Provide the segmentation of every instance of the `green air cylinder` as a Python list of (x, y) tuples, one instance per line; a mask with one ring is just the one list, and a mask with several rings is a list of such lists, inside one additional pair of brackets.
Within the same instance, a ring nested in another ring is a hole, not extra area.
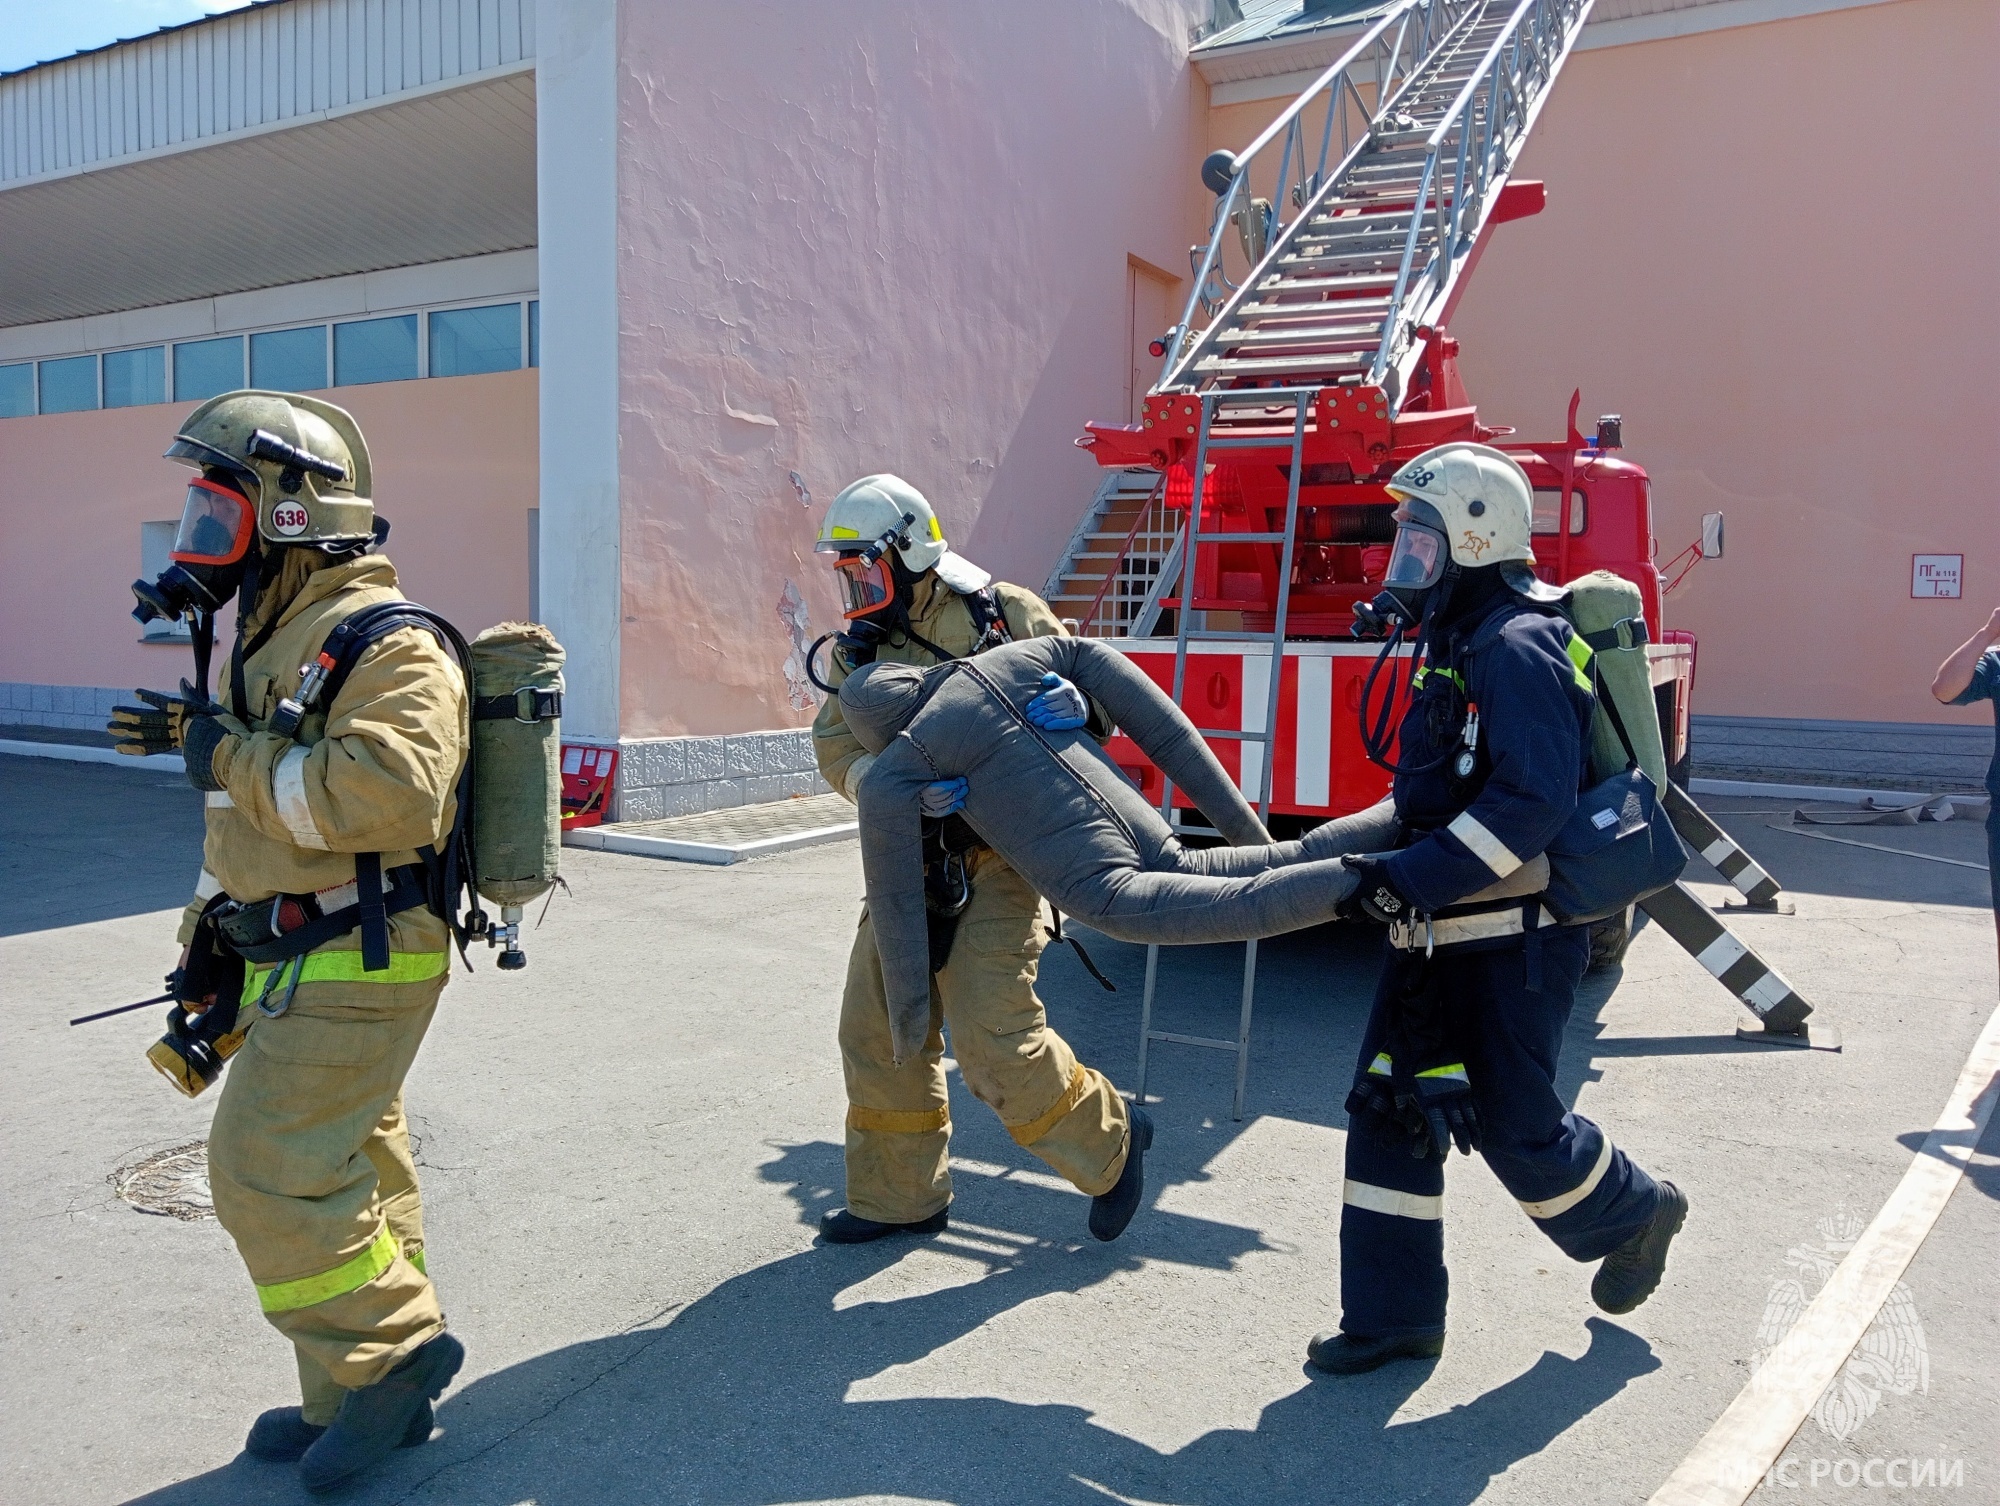
[[(547, 892), (557, 880), (560, 845), (561, 746), (559, 717), (552, 715), (533, 720), (497, 715), (473, 720), (476, 892), (494, 905), (517, 908)], [(528, 623), (503, 623), (482, 632), (470, 643), (477, 698), (513, 697), (532, 716), (532, 698), (522, 691), (561, 691), (564, 650), (545, 626)]]
[[(1644, 641), (1634, 641), (1634, 630), (1644, 628), (1643, 602), (1637, 585), (1614, 573), (1600, 569), (1571, 582), (1564, 608), (1574, 630), (1593, 647), (1600, 696), (1614, 701), (1632, 742), (1639, 766), (1663, 794), (1666, 787), (1665, 758)], [(1592, 724), (1591, 780), (1598, 783), (1624, 769), (1629, 761), (1623, 744), (1600, 703)], [(1622, 621), (1635, 624), (1621, 635), (1617, 627)]]

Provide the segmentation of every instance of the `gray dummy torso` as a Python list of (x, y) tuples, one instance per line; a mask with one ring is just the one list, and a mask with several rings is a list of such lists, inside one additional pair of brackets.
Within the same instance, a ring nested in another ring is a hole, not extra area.
[[(1273, 844), (1253, 811), (1185, 715), (1125, 655), (1095, 640), (1046, 636), (928, 669), (880, 662), (858, 669), (839, 689), (843, 711), (853, 733), (878, 757), (858, 789), (864, 870), (898, 1057), (914, 1055), (929, 1029), (928, 935), (922, 889), (920, 790), (929, 782), (963, 776), (969, 784), (963, 815), (976, 832), (1059, 909), (1120, 940), (1174, 944), (1246, 939), (1327, 921), (1355, 884), (1339, 855), (1394, 847), (1398, 829), (1389, 803), (1316, 829), (1305, 841)], [(1188, 850), (1088, 733), (1037, 730), (1022, 713), (1050, 671), (1074, 682), (1182, 789), (1233, 846)]]

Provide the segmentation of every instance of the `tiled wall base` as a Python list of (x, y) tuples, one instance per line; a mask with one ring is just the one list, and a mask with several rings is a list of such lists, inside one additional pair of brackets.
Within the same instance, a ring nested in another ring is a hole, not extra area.
[(817, 772), (809, 729), (794, 729), (709, 737), (697, 736), (623, 741), (612, 819), (621, 822), (644, 821), (828, 792), (830, 788)]
[(134, 702), (132, 689), (55, 685), (0, 681), (0, 725), (27, 726), (79, 730), (102, 734), (115, 704)]

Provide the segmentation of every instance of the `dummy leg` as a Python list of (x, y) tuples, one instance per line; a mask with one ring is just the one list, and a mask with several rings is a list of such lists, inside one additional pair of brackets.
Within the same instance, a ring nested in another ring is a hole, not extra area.
[(1110, 1190), (1124, 1168), (1129, 1131), (1128, 1107), (1101, 1073), (1079, 1062), (1063, 1038), (1048, 1027), (1044, 1007), (1034, 991), (1039, 958), (1047, 942), (1040, 896), (991, 850), (979, 853), (971, 869), (973, 898), (958, 925), (949, 960), (936, 979), (955, 1056), (968, 1089), (997, 1113), (1012, 1137), (1085, 1193), (1095, 1196)]

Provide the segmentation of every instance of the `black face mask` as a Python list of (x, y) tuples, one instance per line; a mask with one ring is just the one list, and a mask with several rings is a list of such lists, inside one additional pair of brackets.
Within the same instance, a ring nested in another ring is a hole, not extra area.
[(172, 564), (153, 581), (136, 580), (131, 588), (137, 602), (132, 614), (141, 625), (157, 619), (176, 619), (195, 612), (212, 614), (225, 605), (240, 587), (248, 562), (247, 558), (222, 566), (180, 563)]

